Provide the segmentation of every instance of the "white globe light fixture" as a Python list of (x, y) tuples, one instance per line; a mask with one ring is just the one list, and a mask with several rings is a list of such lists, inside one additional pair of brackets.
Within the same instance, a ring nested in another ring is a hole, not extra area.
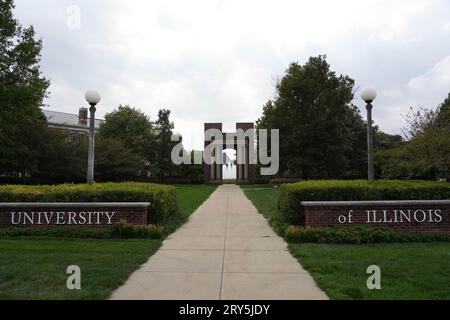
[(366, 87), (361, 94), (361, 98), (366, 102), (367, 116), (367, 133), (368, 155), (368, 180), (371, 181), (375, 180), (374, 173), (374, 163), (373, 140), (373, 130), (372, 111), (372, 107), (373, 109), (372, 103), (377, 96), (377, 90), (372, 87)]
[(377, 90), (372, 87), (367, 87), (362, 90), (361, 98), (367, 103), (372, 103), (375, 99), (377, 96)]
[(96, 91), (90, 90), (85, 93), (85, 100), (90, 104), (89, 135), (88, 161), (87, 180), (88, 185), (92, 185), (94, 181), (94, 150), (95, 128), (95, 119), (96, 105), (100, 102), (101, 98), (100, 94)]
[(100, 94), (96, 91), (92, 90), (90, 90), (85, 93), (85, 98), (87, 102), (91, 105), (95, 105), (99, 103), (101, 99), (101, 98)]

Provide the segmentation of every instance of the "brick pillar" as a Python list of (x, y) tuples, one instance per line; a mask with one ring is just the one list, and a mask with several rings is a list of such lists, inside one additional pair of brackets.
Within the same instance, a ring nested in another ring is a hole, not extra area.
[[(251, 141), (247, 138), (246, 137), (246, 142), (244, 147), (242, 151), (243, 152), (245, 153), (244, 159), (245, 164), (244, 165), (240, 165), (238, 169), (238, 180), (244, 180), (252, 184), (255, 182), (255, 171), (256, 167), (254, 164), (250, 164), (249, 161), (250, 157), (249, 152), (249, 147), (250, 149), (249, 143), (253, 143), (255, 141)], [(236, 130), (241, 129), (245, 132), (250, 129), (254, 129), (254, 123), (236, 123)]]
[[(218, 167), (222, 168), (221, 167), (220, 165), (214, 164), (211, 165), (204, 163), (204, 184), (208, 184), (212, 181), (222, 180), (222, 176), (221, 171), (219, 173)], [(222, 123), (205, 123), (204, 126), (204, 130), (205, 132), (210, 129), (216, 129), (221, 131), (222, 133)], [(210, 141), (206, 141), (206, 136), (204, 142), (205, 148), (212, 142)]]

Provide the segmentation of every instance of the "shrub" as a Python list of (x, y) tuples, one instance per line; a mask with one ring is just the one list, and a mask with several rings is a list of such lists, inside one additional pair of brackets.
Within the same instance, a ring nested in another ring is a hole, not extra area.
[(304, 212), (300, 202), (304, 201), (353, 201), (386, 200), (433, 200), (450, 199), (450, 183), (444, 182), (418, 181), (386, 180), (378, 180), (373, 182), (369, 182), (365, 180), (321, 180), (319, 181), (307, 181), (291, 184), (285, 184), (280, 187), (279, 210), (281, 218), (284, 222), (295, 225), (304, 224)]
[(162, 239), (164, 235), (164, 228), (161, 226), (152, 225), (142, 226), (133, 226), (122, 222), (122, 223), (115, 225), (113, 229), (95, 228), (82, 228), (60, 227), (56, 227), (48, 228), (44, 227), (24, 228), (11, 227), (7, 228), (0, 228), (0, 238), (5, 237), (43, 237), (66, 238), (73, 238), (106, 239), (111, 239), (115, 238), (124, 239)]
[(107, 239), (112, 238), (112, 229), (94, 228), (82, 228), (60, 227), (56, 227), (48, 228), (42, 227), (24, 228), (10, 227), (8, 228), (0, 228), (0, 238), (5, 237), (44, 237), (67, 238), (82, 238), (103, 239)]
[(320, 243), (343, 244), (358, 244), (379, 243), (386, 242), (390, 243), (397, 242), (450, 242), (450, 234), (442, 232), (414, 232), (398, 231), (390, 229), (378, 228), (370, 228), (363, 226), (348, 228), (321, 228), (315, 229), (298, 226), (289, 226), (285, 232), (284, 237), (289, 243)]
[(176, 189), (171, 186), (145, 183), (103, 183), (90, 186), (83, 184), (46, 185), (36, 186), (0, 186), (0, 202), (151, 202), (148, 224), (164, 224), (170, 216), (179, 214), (179, 210), (177, 200)]
[(133, 238), (150, 239), (159, 239), (163, 238), (164, 230), (162, 226), (153, 225), (141, 226), (133, 226), (128, 224), (124, 221), (119, 222), (121, 223), (115, 225), (112, 232), (112, 237), (117, 237), (123, 239)]
[(302, 181), (302, 179), (300, 178), (287, 177), (283, 178), (274, 178), (270, 180), (270, 184), (280, 185), (290, 183), (294, 183)]

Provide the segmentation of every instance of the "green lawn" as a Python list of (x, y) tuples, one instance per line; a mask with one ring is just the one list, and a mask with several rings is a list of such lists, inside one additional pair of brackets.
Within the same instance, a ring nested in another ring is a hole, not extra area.
[[(160, 246), (161, 240), (106, 240), (23, 238), (12, 238), (8, 239), (0, 239), (0, 299), (107, 299), (111, 292), (125, 281), (130, 273), (135, 270), (149, 258)], [(81, 282), (82, 290), (68, 290), (66, 286), (67, 275), (66, 268), (71, 265), (78, 265), (81, 269)]]
[(254, 204), (257, 209), (270, 223), (279, 234), (284, 230), (286, 226), (282, 223), (278, 215), (278, 203), (279, 189), (271, 185), (262, 185), (260, 186), (241, 186), (241, 188), (244, 192), (250, 201)]
[[(134, 271), (152, 255), (160, 246), (161, 240), (110, 240), (31, 238), (0, 238), (0, 299), (107, 299), (112, 291), (126, 281), (130, 273)], [(181, 217), (171, 220), (169, 227), (173, 230), (185, 221), (211, 194), (217, 188), (213, 186), (203, 186), (176, 186), (181, 214)], [(82, 290), (68, 290), (66, 286), (67, 275), (66, 268), (70, 265), (78, 265), (81, 269), (81, 280)]]
[[(333, 299), (450, 299), (450, 243), (408, 243), (402, 244), (346, 245), (316, 244), (289, 244), (292, 253), (313, 276), (321, 288)], [(283, 231), (285, 226), (279, 221), (277, 208), (278, 198), (278, 189), (269, 186), (241, 186), (246, 195), (253, 203), (260, 213), (264, 215), (279, 232)], [(366, 284), (369, 275), (365, 272), (370, 265), (377, 265), (381, 268), (382, 278), (382, 290), (368, 290)]]
[(178, 200), (181, 212), (184, 217), (187, 218), (205, 201), (209, 198), (209, 197), (217, 188), (217, 186), (211, 185), (177, 185), (176, 187), (178, 196)]
[[(450, 299), (450, 243), (409, 243), (405, 244), (344, 245), (310, 244), (293, 244), (289, 246), (292, 253), (313, 276), (320, 287), (333, 299)], [(371, 265), (378, 265), (381, 269), (381, 290), (368, 290), (366, 284), (368, 276), (367, 267)]]

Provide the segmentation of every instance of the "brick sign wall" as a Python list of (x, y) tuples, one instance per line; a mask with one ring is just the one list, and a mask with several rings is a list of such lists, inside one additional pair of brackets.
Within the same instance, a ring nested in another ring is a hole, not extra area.
[(65, 227), (94, 227), (105, 228), (113, 226), (121, 221), (125, 221), (131, 225), (147, 225), (147, 221), (148, 209), (151, 203), (0, 203), (0, 227), (50, 227), (54, 226)]
[(362, 225), (377, 227), (387, 227), (400, 230), (411, 231), (441, 231), (450, 232), (450, 200), (438, 200), (436, 201), (379, 201), (357, 202), (302, 202), (305, 212), (305, 226), (313, 228)]

